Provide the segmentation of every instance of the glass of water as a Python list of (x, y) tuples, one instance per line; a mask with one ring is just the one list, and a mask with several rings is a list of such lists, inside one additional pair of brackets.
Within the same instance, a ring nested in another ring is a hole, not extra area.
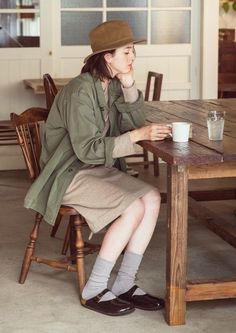
[(223, 140), (224, 125), (225, 115), (225, 111), (217, 111), (213, 110), (215, 111), (209, 111), (208, 113), (207, 120), (208, 134), (209, 140), (215, 140), (213, 141)]

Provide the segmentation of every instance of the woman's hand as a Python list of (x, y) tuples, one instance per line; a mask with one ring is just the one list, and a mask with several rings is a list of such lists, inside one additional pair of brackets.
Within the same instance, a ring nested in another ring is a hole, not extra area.
[(132, 68), (129, 72), (124, 74), (125, 73), (120, 73), (115, 76), (120, 80), (120, 81), (122, 85), (124, 88), (128, 88), (132, 86), (134, 83), (133, 73), (133, 69)]
[(158, 141), (163, 140), (170, 135), (172, 130), (169, 126), (163, 124), (159, 124), (153, 123), (151, 124), (131, 131), (130, 133), (130, 137), (132, 142), (135, 143), (142, 140)]

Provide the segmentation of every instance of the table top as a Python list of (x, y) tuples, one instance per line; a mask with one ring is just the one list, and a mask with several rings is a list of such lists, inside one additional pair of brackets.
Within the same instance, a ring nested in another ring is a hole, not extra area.
[[(216, 99), (214, 100), (197, 100), (145, 102), (145, 108), (146, 118), (147, 122), (170, 123), (176, 121), (184, 121), (191, 122), (193, 134), (191, 139), (186, 143), (174, 143), (171, 138), (160, 141), (150, 142), (152, 141), (143, 141), (138, 144), (157, 155), (169, 164), (184, 165), (210, 164), (215, 163), (219, 163), (227, 161), (236, 161), (236, 99)], [(219, 110), (226, 111), (226, 115), (223, 141), (210, 141), (208, 138), (206, 119), (207, 112), (210, 110)]]
[[(26, 88), (34, 89), (33, 90), (36, 95), (37, 94), (42, 94), (46, 93), (44, 91), (43, 79), (27, 79), (23, 80), (23, 82)], [(59, 90), (65, 86), (71, 79), (72, 78), (53, 78), (53, 80), (58, 90)]]
[[(169, 123), (176, 121), (186, 121), (192, 123), (193, 136), (188, 143), (175, 143), (170, 139), (156, 142), (144, 141), (138, 143), (143, 147), (152, 152), (161, 158), (166, 162), (170, 164), (187, 165), (219, 163), (219, 162), (232, 161), (236, 161), (236, 99), (216, 99), (214, 100), (202, 100), (164, 101), (146, 102), (145, 105), (146, 118), (148, 122)], [(223, 141), (210, 141), (208, 137), (206, 121), (206, 115), (208, 110), (222, 110), (226, 111), (225, 127), (224, 132), (224, 137)], [(32, 88), (35, 94), (44, 94), (43, 79), (25, 79), (23, 82), (27, 88)], [(53, 78), (58, 90), (71, 80), (71, 78)]]

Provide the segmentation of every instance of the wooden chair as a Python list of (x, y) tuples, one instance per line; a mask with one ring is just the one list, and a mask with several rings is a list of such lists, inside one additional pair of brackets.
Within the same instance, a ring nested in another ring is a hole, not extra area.
[[(52, 105), (56, 95), (58, 91), (54, 82), (50, 74), (48, 73), (47, 73), (43, 75), (43, 81), (45, 94), (46, 100), (46, 106), (48, 111), (50, 111)], [(66, 254), (68, 249), (69, 239), (70, 230), (69, 229), (69, 225), (66, 233), (64, 242), (62, 250), (62, 254)], [(57, 231), (59, 227), (61, 220), (59, 215), (51, 231), (51, 237), (55, 237)]]
[[(58, 91), (53, 79), (49, 73), (47, 73), (43, 75), (44, 92), (45, 90), (46, 104), (47, 110), (50, 111), (56, 95)], [(70, 238), (71, 232), (70, 228), (70, 224), (69, 223), (66, 232), (62, 249), (62, 254), (66, 255), (67, 252), (69, 247)], [(58, 216), (53, 227), (52, 228), (50, 236), (54, 238), (56, 234), (61, 222), (61, 215), (58, 215)]]
[[(35, 247), (39, 233), (39, 229), (43, 216), (36, 212), (34, 226), (30, 235), (30, 240), (26, 249), (19, 280), (19, 283), (24, 283), (26, 279), (32, 261), (45, 264), (54, 268), (60, 269), (64, 269), (68, 271), (72, 271), (77, 273), (79, 290), (81, 292), (85, 284), (84, 255), (98, 251), (101, 245), (85, 243), (82, 236), (81, 227), (87, 225), (85, 219), (74, 209), (70, 207), (62, 205), (60, 208), (58, 216), (60, 220), (63, 215), (69, 218), (70, 234), (71, 256), (67, 258), (63, 257), (63, 260), (52, 260), (47, 258), (43, 258), (35, 255)], [(31, 179), (33, 180), (37, 178), (40, 172), (39, 160), (41, 149), (41, 125), (46, 121), (48, 114), (48, 110), (43, 108), (30, 108), (19, 115), (11, 113), (11, 120), (16, 129), (17, 136)], [(76, 262), (75, 266), (71, 264), (72, 260)]]
[(46, 106), (48, 110), (50, 110), (53, 103), (55, 97), (58, 91), (54, 82), (51, 76), (48, 73), (43, 75), (43, 80), (45, 93), (46, 99)]
[[(163, 78), (163, 74), (158, 73), (150, 71), (148, 73), (145, 91), (145, 95), (144, 100), (147, 101), (151, 100), (152, 101), (159, 101), (160, 99), (162, 83)], [(145, 169), (148, 168), (151, 163), (150, 162), (148, 158), (148, 152), (144, 149), (143, 148), (143, 153), (137, 154), (128, 157), (141, 157), (143, 158), (143, 162), (131, 162), (129, 163), (130, 165), (135, 164), (143, 164)], [(159, 164), (158, 157), (157, 157), (153, 155), (154, 176), (159, 176)], [(150, 87), (152, 86), (153, 88)], [(152, 90), (152, 95), (151, 93)]]
[[(145, 94), (144, 100), (147, 101), (151, 100), (152, 101), (159, 101), (160, 99), (162, 83), (163, 78), (163, 74), (158, 73), (149, 71), (148, 74), (146, 85)], [(151, 85), (152, 79), (154, 79), (154, 83), (153, 88), (151, 99), (150, 100)]]

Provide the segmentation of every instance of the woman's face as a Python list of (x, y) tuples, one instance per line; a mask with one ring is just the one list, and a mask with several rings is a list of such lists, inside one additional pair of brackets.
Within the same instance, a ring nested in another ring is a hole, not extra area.
[(123, 47), (117, 48), (113, 54), (109, 53), (105, 54), (105, 59), (113, 77), (117, 75), (118, 74), (124, 74), (129, 73), (133, 69), (132, 65), (135, 59), (135, 52), (133, 43), (132, 43)]

